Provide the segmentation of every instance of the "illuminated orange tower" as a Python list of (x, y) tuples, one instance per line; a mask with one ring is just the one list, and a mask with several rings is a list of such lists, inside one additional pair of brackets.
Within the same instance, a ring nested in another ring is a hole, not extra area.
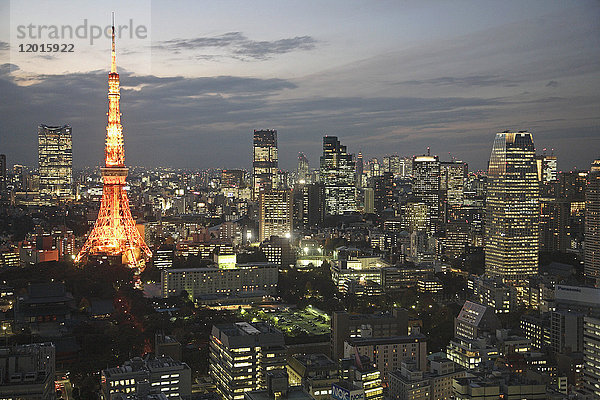
[(122, 127), (120, 120), (120, 82), (116, 67), (115, 40), (114, 20), (113, 22), (112, 33), (112, 51), (111, 70), (108, 81), (108, 119), (105, 152), (105, 167), (101, 169), (103, 180), (103, 193), (99, 213), (93, 229), (86, 242), (77, 256), (75, 262), (77, 263), (92, 255), (121, 256), (122, 262), (133, 268), (143, 269), (152, 254), (138, 230), (132, 217), (126, 192), (124, 188), (128, 171), (124, 163), (124, 153)]

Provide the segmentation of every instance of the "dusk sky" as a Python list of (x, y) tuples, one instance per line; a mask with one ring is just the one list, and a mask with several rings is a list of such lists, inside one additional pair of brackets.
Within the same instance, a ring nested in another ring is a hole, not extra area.
[[(65, 25), (109, 25), (114, 10), (117, 23), (145, 27), (146, 36), (117, 38), (117, 59), (121, 81), (121, 105), (127, 165), (194, 167), (250, 168), (253, 129), (277, 128), (281, 168), (294, 169), (299, 151), (306, 153), (313, 169), (317, 167), (324, 134), (338, 136), (352, 154), (362, 151), (366, 159), (390, 154), (409, 155), (425, 153), (427, 146), (444, 160), (450, 155), (468, 162), (471, 169), (486, 169), (495, 133), (507, 129), (532, 131), (538, 151), (554, 148), (561, 169), (589, 169), (591, 161), (600, 156), (600, 1), (309, 1), (158, 1), (124, 2), (118, 1), (84, 2), (0, 1), (0, 152), (7, 155), (8, 162), (37, 166), (37, 124), (73, 126), (74, 167), (101, 165), (103, 158), (107, 103), (107, 75), (110, 68), (110, 38), (95, 39), (19, 37), (18, 26)], [(19, 44), (40, 43), (75, 44), (73, 53), (19, 53)]]

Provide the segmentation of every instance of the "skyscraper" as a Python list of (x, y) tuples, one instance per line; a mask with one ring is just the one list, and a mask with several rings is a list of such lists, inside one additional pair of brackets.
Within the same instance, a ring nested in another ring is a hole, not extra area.
[(362, 187), (362, 183), (364, 168), (363, 157), (362, 152), (359, 152), (357, 157), (356, 164), (356, 185), (359, 189), (360, 188)]
[(307, 229), (317, 227), (323, 222), (324, 216), (324, 189), (322, 184), (318, 183), (311, 184), (296, 184), (293, 191), (293, 202), (294, 224), (294, 228)]
[(40, 194), (44, 197), (51, 198), (66, 199), (72, 197), (73, 192), (72, 187), (72, 131), (70, 125), (58, 126), (49, 126), (42, 124), (38, 126), (38, 151), (40, 183)]
[(380, 214), (385, 210), (392, 207), (394, 202), (394, 176), (392, 172), (385, 172), (380, 176), (373, 178), (374, 196), (374, 207), (376, 212)]
[(6, 155), (4, 154), (0, 154), (0, 191), (2, 191), (6, 190), (7, 182), (7, 166)]
[(277, 130), (254, 130), (253, 147), (253, 182), (252, 191), (253, 199), (257, 201), (260, 190), (269, 190), (277, 186), (278, 163), (277, 134)]
[(465, 183), (468, 171), (468, 167), (467, 164), (461, 161), (451, 161), (449, 162), (441, 162), (440, 166), (441, 170), (441, 189), (444, 196), (444, 201), (451, 206), (460, 206), (463, 204)]
[(440, 210), (441, 206), (440, 192), (441, 178), (440, 162), (438, 156), (423, 155), (413, 157), (413, 165), (412, 169), (413, 177), (412, 194), (416, 201), (427, 205), (429, 214), (429, 226), (427, 230), (428, 234), (432, 236), (439, 229), (441, 216)]
[(308, 183), (309, 177), (309, 162), (307, 158), (304, 154), (305, 153), (300, 152), (298, 155), (297, 178), (300, 183)]
[(273, 236), (277, 236), (285, 238), (290, 238), (292, 231), (292, 191), (285, 189), (274, 189), (267, 191), (261, 190), (259, 194), (259, 239), (261, 242)]
[(590, 172), (588, 176), (588, 183), (585, 195), (585, 257), (584, 272), (585, 276), (593, 282), (596, 286), (600, 286), (600, 159), (596, 159), (592, 164)]
[(531, 133), (523, 132), (503, 132), (496, 135), (489, 162), (486, 210), (485, 259), (486, 273), (501, 278), (505, 281), (519, 285), (526, 279), (536, 274), (538, 270), (539, 226), (539, 186), (533, 139)]
[(320, 181), (324, 184), (325, 190), (325, 210), (327, 215), (340, 215), (347, 211), (356, 211), (355, 164), (352, 155), (347, 153), (347, 148), (341, 144), (336, 136), (325, 136), (323, 139), (323, 153), (320, 159)]
[(538, 180), (543, 183), (555, 182), (557, 179), (557, 157), (553, 155), (549, 155), (543, 154), (536, 157), (538, 176)]
[(124, 163), (124, 153), (122, 127), (120, 120), (120, 81), (116, 65), (115, 36), (114, 24), (113, 22), (112, 35), (112, 51), (111, 70), (108, 81), (109, 87), (108, 97), (109, 101), (108, 114), (108, 120), (105, 150), (105, 167), (101, 169), (103, 180), (103, 190), (99, 213), (93, 229), (75, 261), (79, 262), (91, 255), (104, 255), (112, 257), (120, 257), (122, 263), (134, 268), (143, 269), (146, 261), (150, 259), (152, 254), (140, 233), (137, 229), (130, 210), (128, 197), (124, 188), (128, 171)]

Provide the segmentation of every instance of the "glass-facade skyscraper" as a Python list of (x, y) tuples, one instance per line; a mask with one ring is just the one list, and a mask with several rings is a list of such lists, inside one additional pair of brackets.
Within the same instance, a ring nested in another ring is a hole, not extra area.
[(325, 212), (329, 215), (340, 215), (347, 211), (356, 211), (356, 178), (355, 163), (351, 154), (347, 154), (347, 148), (341, 144), (337, 137), (333, 136), (325, 136), (323, 139), (323, 151), (320, 161), (320, 180), (323, 184), (325, 189)]
[(268, 239), (272, 236), (276, 236), (290, 239), (292, 231), (292, 191), (285, 189), (274, 189), (267, 191), (261, 191), (259, 194), (259, 239), (261, 242)]
[(441, 224), (440, 218), (441, 214), (440, 210), (441, 206), (441, 201), (440, 197), (441, 189), (441, 171), (440, 162), (438, 156), (424, 155), (414, 157), (412, 168), (413, 179), (412, 194), (416, 201), (427, 205), (429, 216), (429, 223), (427, 231), (431, 237), (439, 230)]
[(42, 197), (64, 199), (71, 198), (73, 193), (72, 187), (72, 131), (71, 126), (67, 125), (61, 126), (49, 126), (42, 124), (38, 126), (38, 142), (40, 193)]
[(257, 200), (261, 190), (270, 190), (275, 187), (277, 187), (278, 163), (277, 134), (277, 130), (254, 130), (253, 145), (253, 178), (252, 195), (254, 200)]
[(299, 182), (304, 183), (309, 183), (310, 177), (309, 166), (309, 162), (307, 158), (304, 153), (300, 152), (298, 155), (297, 178)]
[(488, 168), (488, 180), (486, 206), (485, 245), (485, 258), (486, 274), (500, 278), (509, 283), (520, 285), (523, 281), (536, 274), (538, 269), (539, 231), (539, 186), (533, 139), (532, 134), (527, 132), (503, 132), (496, 135), (492, 150)]

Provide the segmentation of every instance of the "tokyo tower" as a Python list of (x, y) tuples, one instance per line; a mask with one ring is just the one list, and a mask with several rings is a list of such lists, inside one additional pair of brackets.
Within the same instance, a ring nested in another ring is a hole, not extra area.
[(84, 245), (74, 261), (78, 263), (92, 255), (104, 255), (114, 257), (121, 256), (121, 262), (133, 268), (142, 270), (152, 254), (138, 230), (131, 214), (127, 194), (124, 188), (128, 171), (124, 163), (124, 152), (122, 126), (120, 120), (120, 81), (116, 66), (115, 41), (115, 28), (113, 19), (112, 36), (112, 52), (111, 69), (108, 80), (108, 122), (106, 130), (105, 159), (105, 167), (101, 169), (103, 180), (103, 192), (98, 216), (93, 229)]

